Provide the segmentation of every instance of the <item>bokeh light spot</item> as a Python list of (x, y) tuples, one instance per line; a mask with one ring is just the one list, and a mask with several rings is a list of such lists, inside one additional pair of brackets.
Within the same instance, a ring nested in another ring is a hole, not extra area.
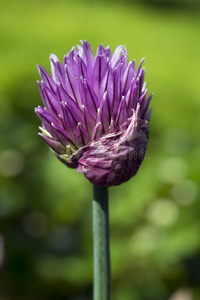
[(172, 201), (168, 199), (159, 199), (157, 200), (151, 204), (147, 212), (147, 216), (150, 222), (156, 225), (161, 226), (167, 227), (173, 225), (178, 221), (179, 213), (178, 205)]
[(13, 213), (15, 211), (16, 205), (14, 197), (10, 192), (5, 190), (1, 190), (0, 193), (0, 218), (6, 217)]
[(164, 147), (170, 154), (175, 155), (181, 154), (186, 152), (189, 150), (191, 143), (191, 139), (187, 132), (179, 128), (173, 128), (168, 130), (163, 134), (164, 140), (163, 138)]
[(6, 150), (0, 153), (0, 172), (3, 177), (14, 177), (20, 174), (22, 171), (24, 167), (24, 159), (21, 153), (15, 150)]
[(29, 235), (34, 237), (38, 237), (42, 236), (46, 233), (48, 225), (48, 220), (45, 214), (39, 211), (33, 211), (29, 213), (25, 215), (25, 216), (23, 219), (23, 225), (24, 229), (27, 233)]
[(159, 179), (167, 183), (173, 183), (178, 181), (183, 178), (187, 175), (188, 167), (187, 161), (180, 157), (171, 157), (169, 158), (168, 158), (159, 163), (158, 167), (157, 172)]
[(155, 229), (150, 226), (141, 229), (134, 234), (130, 242), (130, 246), (132, 251), (135, 255), (143, 257), (149, 255), (156, 247), (158, 239), (157, 236)]
[(194, 300), (192, 291), (188, 289), (185, 288), (181, 288), (172, 295), (169, 300)]
[(194, 181), (190, 180), (182, 180), (182, 181), (175, 183), (172, 188), (171, 192), (172, 196), (179, 204), (184, 205), (188, 205), (193, 202), (196, 198), (198, 194), (198, 187), (196, 183)]
[(76, 244), (75, 235), (72, 229), (68, 227), (62, 226), (64, 227), (57, 227), (50, 231), (47, 237), (47, 241), (48, 247), (53, 251), (62, 254), (62, 253), (66, 253), (70, 251), (73, 251), (73, 249)]

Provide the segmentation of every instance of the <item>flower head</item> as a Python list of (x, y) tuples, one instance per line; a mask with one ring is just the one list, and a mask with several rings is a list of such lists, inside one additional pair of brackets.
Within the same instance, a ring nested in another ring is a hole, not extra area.
[(152, 95), (146, 99), (147, 91), (144, 81), (144, 71), (142, 67), (143, 59), (136, 70), (135, 61), (129, 62), (126, 48), (122, 46), (117, 47), (112, 56), (109, 46), (105, 49), (102, 44), (98, 48), (95, 57), (88, 41), (81, 41), (82, 45), (72, 49), (64, 58), (63, 65), (54, 54), (50, 56), (52, 77), (40, 65), (38, 68), (42, 81), (38, 83), (41, 96), (44, 104), (44, 108), (40, 106), (35, 110), (42, 122), (41, 135), (59, 159), (69, 167), (74, 168), (85, 175), (88, 180), (95, 184), (102, 186), (118, 185), (128, 180), (135, 175), (145, 155), (148, 138), (150, 111), (148, 107)]

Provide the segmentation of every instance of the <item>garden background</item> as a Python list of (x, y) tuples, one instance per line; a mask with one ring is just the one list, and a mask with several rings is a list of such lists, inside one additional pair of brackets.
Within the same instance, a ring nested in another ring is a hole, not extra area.
[(97, 46), (101, 43), (105, 46), (110, 45), (112, 51), (120, 44), (126, 45), (130, 60), (136, 59), (137, 67), (144, 56), (148, 93), (155, 92), (151, 104), (153, 111), (150, 127), (150, 136), (147, 155), (137, 175), (125, 184), (110, 189), (110, 218), (112, 281), (112, 300), (160, 300), (177, 299), (177, 293), (182, 293), (181, 300), (200, 300), (200, 205), (199, 200), (200, 172), (200, 141), (199, 137), (200, 119), (200, 5), (198, 0), (173, 1), (161, 0), (147, 1), (70, 1), (8, 0), (1, 1), (0, 18), (0, 215), (0, 264), (3, 260), (3, 239), (5, 252), (4, 263), (0, 275), (0, 300), (92, 300), (92, 232), (91, 223), (92, 187), (82, 174), (67, 168), (57, 160), (37, 133), (40, 122), (34, 112), (34, 107), (42, 104), (36, 81), (40, 79), (35, 64), (40, 64), (50, 71), (49, 58), (50, 53), (54, 53), (62, 60), (64, 55), (82, 39), (86, 39), (92, 46), (95, 54)]

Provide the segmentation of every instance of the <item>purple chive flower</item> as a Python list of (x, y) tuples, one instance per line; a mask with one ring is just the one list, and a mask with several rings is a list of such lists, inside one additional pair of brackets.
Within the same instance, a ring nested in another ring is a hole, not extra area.
[(95, 57), (88, 41), (81, 42), (82, 46), (73, 47), (71, 51), (65, 56), (62, 64), (54, 54), (50, 56), (52, 77), (47, 73), (42, 66), (37, 66), (42, 80), (38, 83), (41, 96), (44, 104), (44, 108), (40, 106), (35, 111), (42, 122), (41, 135), (59, 159), (70, 168), (77, 168), (78, 172), (84, 173), (85, 177), (92, 183), (101, 186), (109, 186), (118, 185), (128, 180), (136, 174), (145, 154), (147, 145), (150, 114), (149, 105), (152, 95), (146, 99), (147, 91), (144, 76), (145, 72), (142, 68), (143, 58), (137, 70), (134, 61), (128, 62), (127, 49), (123, 46), (118, 46), (112, 55), (109, 47), (104, 48), (102, 44), (98, 47)]

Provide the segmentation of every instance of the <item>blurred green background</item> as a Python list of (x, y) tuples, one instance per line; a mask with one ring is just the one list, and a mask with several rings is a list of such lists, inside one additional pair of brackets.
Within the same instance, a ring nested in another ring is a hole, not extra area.
[(146, 80), (149, 93), (155, 92), (151, 105), (153, 111), (150, 128), (150, 137), (147, 154), (138, 174), (127, 183), (110, 189), (110, 220), (112, 276), (112, 300), (187, 300), (200, 299), (200, 212), (199, 197), (200, 175), (200, 143), (199, 139), (200, 119), (200, 18), (199, 1), (195, 0), (113, 1), (42, 1), (9, 0), (1, 1), (0, 20), (0, 181), (0, 234), (4, 237), (5, 255), (5, 263), (0, 275), (0, 300), (92, 300), (92, 249), (91, 206), (92, 188), (83, 175), (67, 168), (54, 157), (44, 142), (37, 134), (40, 122), (34, 112), (34, 107), (40, 105), (41, 101), (36, 81), (39, 77), (35, 64), (40, 64), (50, 71), (49, 60), (50, 53), (54, 53), (61, 59), (81, 39), (87, 39), (95, 51), (99, 44), (110, 45), (112, 51), (120, 44), (126, 45), (130, 60), (136, 59), (137, 66), (145, 55)]

